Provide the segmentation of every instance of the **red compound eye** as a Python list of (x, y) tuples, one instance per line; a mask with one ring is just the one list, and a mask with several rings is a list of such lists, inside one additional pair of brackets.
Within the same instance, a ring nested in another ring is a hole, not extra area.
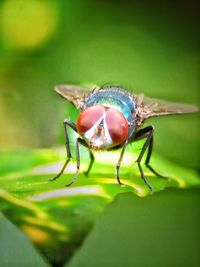
[(105, 111), (105, 109), (103, 106), (99, 105), (94, 105), (96, 106), (92, 106), (86, 109), (82, 112), (81, 113), (78, 118), (77, 123), (77, 129), (78, 133), (82, 135), (83, 134), (91, 128), (103, 115)]
[(110, 135), (112, 139), (115, 146), (121, 144), (127, 139), (128, 135), (128, 124), (126, 119), (122, 113), (115, 109), (110, 108), (107, 112), (106, 117), (106, 122), (108, 129)]

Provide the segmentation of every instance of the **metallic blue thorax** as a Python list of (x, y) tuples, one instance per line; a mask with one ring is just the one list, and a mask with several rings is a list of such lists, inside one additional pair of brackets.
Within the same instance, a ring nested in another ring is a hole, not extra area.
[(103, 105), (109, 107), (115, 108), (121, 112), (124, 115), (128, 122), (130, 126), (131, 130), (131, 132), (135, 129), (135, 125), (134, 114), (136, 106), (135, 102), (132, 96), (126, 91), (120, 87), (114, 86), (110, 86), (112, 87), (105, 87), (97, 91), (92, 93), (86, 100), (84, 107), (85, 108), (87, 108), (94, 105)]

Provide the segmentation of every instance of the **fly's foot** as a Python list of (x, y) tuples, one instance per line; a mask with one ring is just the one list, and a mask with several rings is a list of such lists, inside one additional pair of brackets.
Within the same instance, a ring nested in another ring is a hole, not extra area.
[(51, 178), (50, 178), (47, 180), (51, 182), (54, 181), (58, 178), (59, 178), (61, 174), (56, 175), (55, 177)]
[(117, 174), (117, 180), (119, 185), (123, 187), (127, 186), (125, 184), (121, 182), (120, 178)]
[(154, 192), (154, 189), (147, 179), (145, 175), (144, 174), (143, 170), (139, 161), (137, 161), (138, 166), (141, 176), (141, 177), (146, 185), (147, 185), (150, 190), (151, 194), (155, 193)]
[(69, 182), (71, 183), (65, 184), (65, 187), (68, 187), (72, 185), (73, 183), (74, 182)]
[(88, 170), (84, 172), (84, 175), (88, 177), (89, 175), (89, 171)]
[(170, 178), (166, 176), (160, 174), (156, 171), (148, 164), (146, 164), (146, 167), (154, 174), (159, 177), (163, 179), (165, 179), (169, 180)]

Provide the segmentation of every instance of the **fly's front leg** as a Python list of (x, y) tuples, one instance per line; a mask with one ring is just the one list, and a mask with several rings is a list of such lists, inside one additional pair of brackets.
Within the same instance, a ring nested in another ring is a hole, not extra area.
[(86, 174), (84, 175), (88, 175), (93, 165), (94, 161), (94, 156), (90, 148), (86, 142), (85, 140), (81, 139), (79, 139), (79, 141), (83, 146), (87, 148), (90, 156), (90, 162), (88, 168), (84, 173)]
[(76, 129), (76, 124), (71, 121), (72, 120), (66, 119), (66, 121), (65, 119), (63, 123), (64, 125), (64, 130), (65, 140), (66, 148), (67, 158), (60, 172), (54, 177), (48, 180), (53, 181), (60, 177), (63, 173), (68, 164), (72, 157), (71, 155), (71, 151), (70, 147), (69, 138), (67, 130), (67, 126), (68, 126), (74, 130), (76, 132), (77, 132)]
[(124, 185), (123, 184), (120, 180), (119, 173), (119, 171), (121, 164), (125, 151), (125, 150), (127, 146), (128, 142), (125, 142), (125, 143), (122, 148), (120, 156), (118, 162), (116, 166), (116, 170), (117, 180), (120, 185)]
[(88, 168), (85, 172), (85, 174), (87, 177), (93, 165), (94, 161), (94, 156), (91, 150), (88, 148), (89, 153), (90, 157), (90, 162)]
[(94, 161), (94, 157), (93, 154), (89, 148), (88, 144), (82, 139), (78, 137), (76, 140), (76, 172), (73, 178), (69, 184), (66, 184), (66, 186), (70, 186), (71, 185), (75, 182), (78, 177), (78, 176), (80, 169), (80, 159), (79, 144), (80, 144), (86, 147), (86, 149), (87, 147), (90, 154), (90, 163), (88, 168), (85, 174), (88, 174), (92, 166)]
[(81, 143), (80, 139), (81, 140), (83, 140), (78, 137), (76, 140), (76, 172), (73, 178), (69, 184), (66, 184), (66, 186), (69, 186), (73, 184), (76, 180), (78, 176), (80, 168), (80, 156), (79, 147), (79, 143)]

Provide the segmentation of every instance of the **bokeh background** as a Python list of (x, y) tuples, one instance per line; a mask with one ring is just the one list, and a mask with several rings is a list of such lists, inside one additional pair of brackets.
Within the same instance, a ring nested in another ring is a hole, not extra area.
[[(120, 84), (137, 93), (142, 92), (149, 96), (199, 105), (199, 30), (198, 23), (199, 9), (195, 1), (178, 0), (174, 1), (130, 1), (78, 0), (72, 1), (52, 0), (32, 0), (28, 1), (20, 0), (2, 0), (0, 4), (0, 117), (1, 124), (0, 137), (0, 146), (51, 147), (62, 143), (62, 121), (66, 116), (76, 119), (76, 110), (66, 102), (61, 100), (53, 90), (53, 85), (61, 83), (72, 83), (84, 85), (111, 83)], [(193, 168), (199, 168), (198, 159), (199, 148), (198, 115), (188, 115), (154, 119), (148, 122), (153, 124), (156, 128), (155, 137), (155, 151), (178, 162)]]
[[(69, 117), (75, 121), (78, 111), (54, 92), (53, 88), (55, 84), (64, 83), (72, 83), (90, 87), (94, 84), (101, 85), (107, 83), (119, 84), (136, 93), (142, 92), (151, 97), (194, 104), (200, 107), (199, 78), (200, 55), (199, 38), (199, 6), (196, 0), (131, 1), (125, 0), (16, 0), (0, 0), (0, 150), (4, 151), (8, 149), (22, 149), (53, 148), (57, 146), (64, 146), (63, 125), (64, 118)], [(199, 157), (200, 142), (199, 127), (200, 114), (189, 114), (191, 115), (165, 117), (152, 119), (146, 123), (155, 125), (155, 145), (154, 152), (183, 166), (188, 167), (200, 172)], [(100, 239), (100, 245), (96, 244), (97, 255), (101, 256), (101, 249), (109, 239), (113, 247), (117, 242), (116, 231), (112, 233), (111, 226), (116, 228), (120, 232), (127, 228), (127, 244), (135, 234), (132, 224), (135, 213), (134, 203), (129, 204), (133, 196), (123, 197), (121, 202), (116, 204), (116, 209), (103, 222), (97, 235)], [(185, 251), (196, 251), (197, 245), (191, 246), (197, 235), (197, 199), (195, 203), (195, 208), (191, 209), (192, 204), (188, 204), (188, 217), (195, 222), (195, 228), (191, 225), (190, 229), (194, 229), (194, 237), (188, 247), (184, 247)], [(170, 217), (180, 225), (183, 218), (176, 212), (179, 206)], [(89, 251), (83, 250), (82, 255), (90, 257), (90, 250), (97, 240), (94, 233)], [(12, 241), (12, 233), (6, 237), (8, 250)], [(178, 201), (178, 197), (171, 198), (171, 205), (165, 209), (171, 210), (173, 203)], [(17, 252), (19, 242), (13, 242), (14, 250)], [(127, 257), (131, 258), (132, 252), (129, 248)], [(157, 220), (152, 214), (153, 219), (150, 228)], [(185, 223), (183, 232), (187, 233), (187, 223)], [(167, 195), (167, 201), (162, 205), (161, 212), (169, 199)], [(186, 199), (185, 204), (190, 202), (190, 195)], [(2, 233), (7, 228), (2, 224)], [(184, 240), (190, 240), (189, 233)], [(122, 209), (124, 213), (119, 219)], [(158, 235), (162, 235), (161, 227)], [(154, 215), (159, 213), (157, 208)], [(180, 247), (180, 256), (183, 243)], [(179, 233), (179, 228), (174, 230)]]
[[(53, 90), (53, 85), (61, 83), (72, 83), (84, 85), (111, 83), (120, 84), (137, 93), (142, 92), (149, 96), (168, 100), (179, 101), (199, 105), (199, 41), (198, 22), (199, 8), (195, 1), (178, 0), (172, 1), (142, 1), (80, 0), (70, 1), (32, 0), (28, 1), (20, 0), (0, 0), (0, 7), (0, 147), (49, 147), (63, 144), (62, 122), (64, 118), (69, 116), (75, 120), (77, 112), (71, 105), (59, 98)], [(173, 160), (192, 168), (199, 169), (198, 158), (200, 139), (198, 129), (199, 115), (188, 115), (154, 119), (148, 122), (156, 126), (155, 137), (155, 151)]]

